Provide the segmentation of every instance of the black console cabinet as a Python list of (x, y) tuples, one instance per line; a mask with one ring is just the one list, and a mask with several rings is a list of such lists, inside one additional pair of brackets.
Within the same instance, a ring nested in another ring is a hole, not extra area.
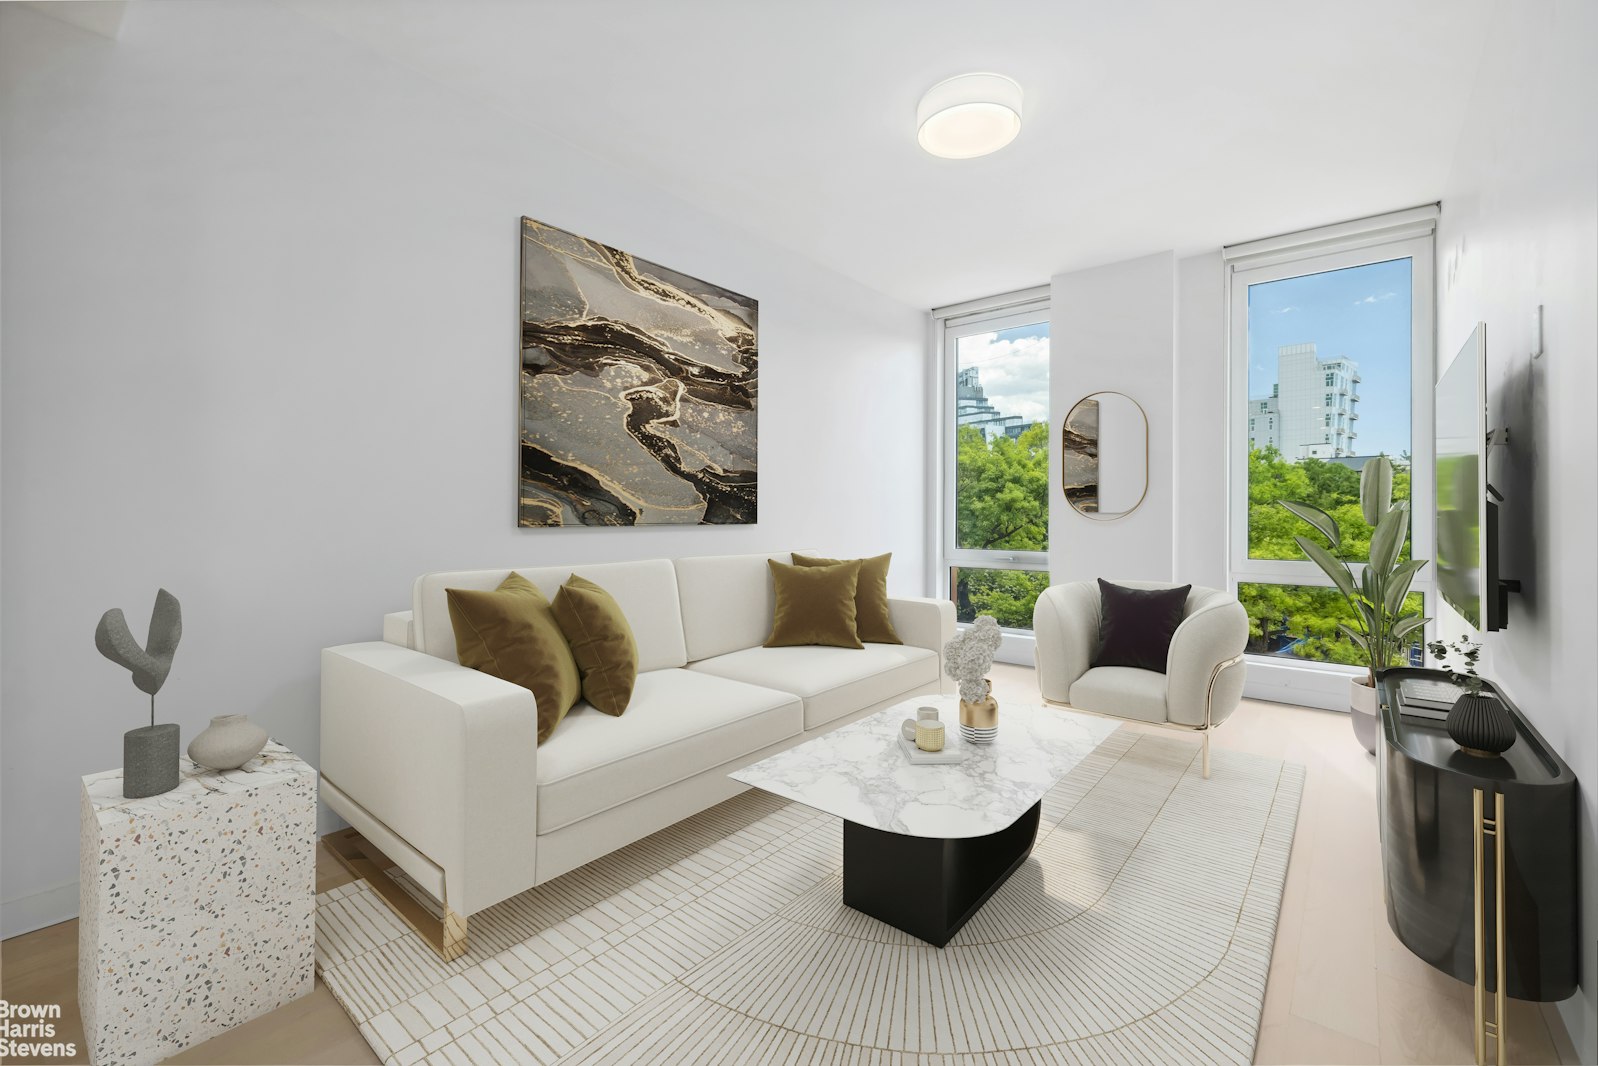
[[(1477, 908), (1475, 791), (1483, 793), (1487, 818), (1492, 819), (1497, 794), (1503, 795), (1503, 822), (1486, 833), (1499, 833), (1503, 848), (1503, 938), (1505, 990), (1513, 999), (1561, 1001), (1576, 992), (1578, 977), (1577, 783), (1573, 773), (1509, 701), (1499, 694), (1515, 718), (1518, 741), (1499, 759), (1483, 759), (1460, 752), (1440, 722), (1400, 714), (1398, 686), (1407, 677), (1441, 678), (1437, 671), (1394, 669), (1380, 677), (1379, 816), (1387, 920), (1394, 933), (1416, 955), (1443, 972), (1467, 983), (1476, 983)], [(1486, 857), (1488, 875), (1482, 878), (1484, 926), (1489, 937), (1494, 935), (1497, 875), (1490, 843)], [(1488, 991), (1496, 991), (1496, 965), (1489, 949), (1483, 980)]]

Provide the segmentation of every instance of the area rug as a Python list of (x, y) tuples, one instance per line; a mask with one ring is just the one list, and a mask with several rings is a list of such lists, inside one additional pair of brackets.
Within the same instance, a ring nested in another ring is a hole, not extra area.
[(319, 896), (317, 962), (327, 985), (380, 1057), (388, 1063), (812, 1063), (938, 1066), (981, 1063), (1250, 1062), (1254, 1049), (1303, 780), (1302, 766), (1217, 749), (1209, 781), (1200, 777), (1198, 747), (1189, 740), (1121, 728), (1044, 798), (1039, 840), (1031, 857), (943, 950), (931, 947), (842, 905), (840, 820), (754, 790), (471, 918), (469, 954), (445, 964), (359, 881)]

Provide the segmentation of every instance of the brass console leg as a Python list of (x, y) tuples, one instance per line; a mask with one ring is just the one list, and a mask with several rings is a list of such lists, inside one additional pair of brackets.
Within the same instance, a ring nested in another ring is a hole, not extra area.
[(435, 917), (420, 903), (397, 885), (385, 872), (397, 865), (351, 827), (325, 835), (322, 840), (336, 858), (354, 875), (368, 884), (391, 909), (426, 941), (444, 961), (452, 960), (466, 953), (468, 934), (467, 917), (453, 911), (444, 901), (442, 917)]
[[(1473, 789), (1474, 888), (1475, 960), (1474, 1012), (1476, 1066), (1488, 1066), (1487, 1042), (1490, 1037), (1494, 1041), (1497, 1066), (1507, 1066), (1506, 1000), (1506, 950), (1504, 884), (1505, 827), (1503, 793), (1494, 793), (1494, 813), (1491, 819), (1484, 817), (1484, 795), (1482, 789)], [(1490, 1021), (1486, 1015), (1487, 930), (1485, 925), (1486, 839), (1489, 835), (1494, 838), (1494, 884), (1495, 890), (1492, 935), (1495, 967), (1494, 1016)]]

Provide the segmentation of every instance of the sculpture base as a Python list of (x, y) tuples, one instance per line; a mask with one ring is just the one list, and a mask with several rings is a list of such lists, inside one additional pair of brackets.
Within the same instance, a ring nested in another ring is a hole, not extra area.
[(123, 796), (132, 799), (161, 794), (175, 789), (179, 783), (179, 726), (173, 722), (129, 730), (124, 735)]

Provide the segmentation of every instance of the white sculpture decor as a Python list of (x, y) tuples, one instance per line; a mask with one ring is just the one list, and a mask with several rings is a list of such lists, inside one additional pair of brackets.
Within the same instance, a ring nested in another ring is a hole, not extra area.
[(1003, 636), (995, 617), (982, 614), (969, 627), (946, 643), (944, 650), (944, 668), (947, 675), (957, 682), (959, 688), (961, 735), (967, 742), (977, 744), (991, 743), (997, 731), (997, 704), (991, 694), (991, 683), (986, 677)]

